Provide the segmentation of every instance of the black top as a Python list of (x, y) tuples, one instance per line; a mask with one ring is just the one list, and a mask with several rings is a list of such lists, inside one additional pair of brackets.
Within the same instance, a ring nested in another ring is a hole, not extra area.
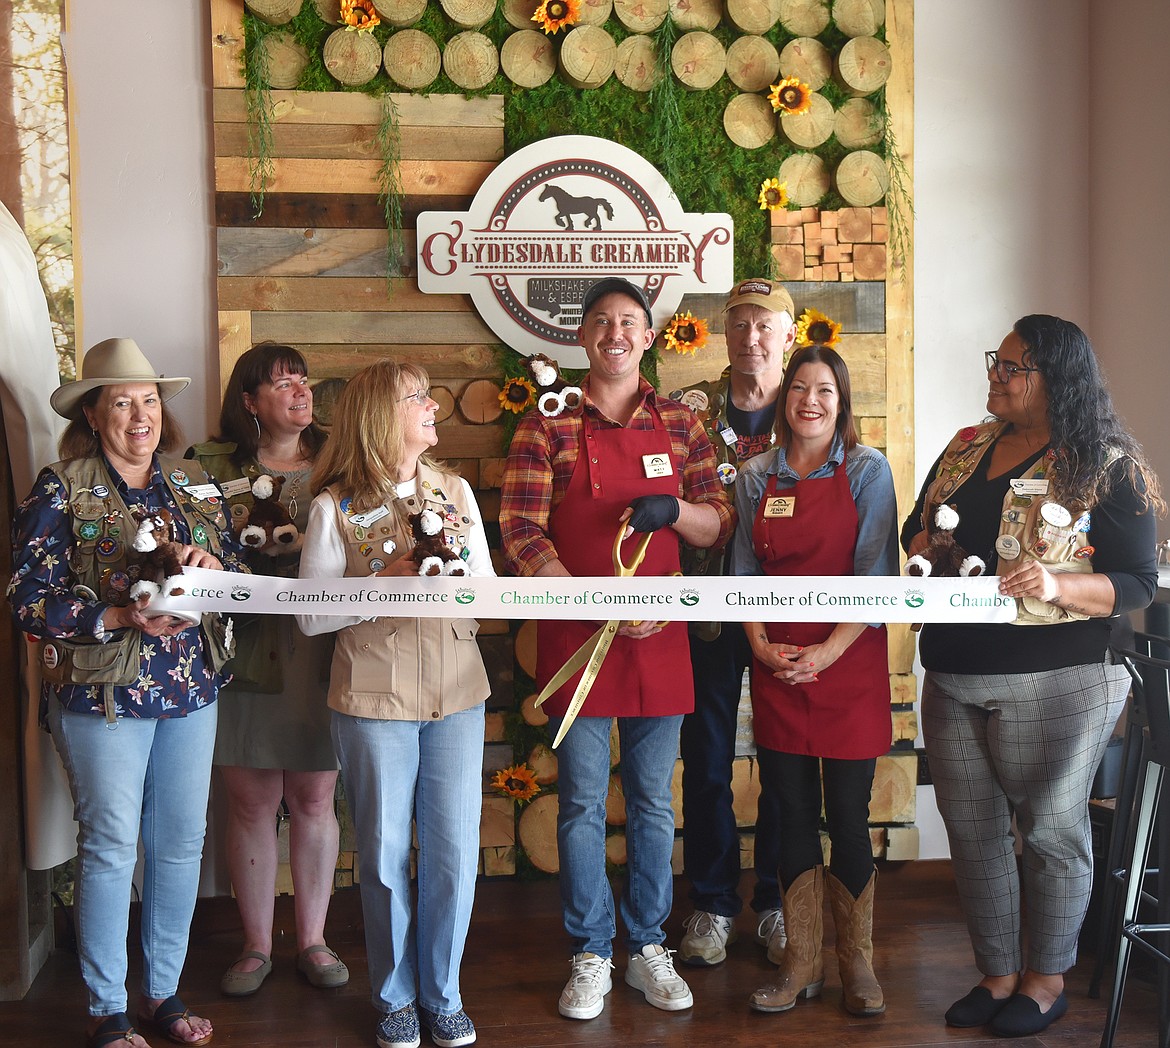
[[(920, 661), (927, 670), (963, 674), (997, 674), (1039, 672), (1068, 666), (1101, 664), (1111, 643), (1128, 633), (1128, 623), (1119, 616), (1148, 606), (1157, 591), (1156, 532), (1154, 513), (1143, 509), (1141, 497), (1127, 477), (1121, 462), (1113, 465), (1114, 483), (1106, 500), (1091, 510), (1088, 542), (1094, 547), (1093, 570), (1111, 578), (1117, 594), (1112, 616), (1046, 625), (978, 624), (924, 624), (920, 637)], [(981, 557), (990, 567), (995, 561), (994, 544), (1000, 530), (1002, 508), (1012, 478), (1022, 476), (1046, 449), (995, 479), (987, 476), (992, 453), (989, 448), (970, 477), (946, 501), (955, 506), (961, 520), (955, 530), (955, 541), (970, 553)], [(939, 465), (936, 459), (901, 533), (903, 549), (921, 529), (923, 499)]]
[(736, 434), (736, 459), (740, 462), (769, 450), (771, 443), (771, 436), (775, 420), (776, 407), (775, 402), (753, 412), (745, 411), (736, 407), (731, 400), (729, 387), (727, 407), (727, 416), (729, 424)]

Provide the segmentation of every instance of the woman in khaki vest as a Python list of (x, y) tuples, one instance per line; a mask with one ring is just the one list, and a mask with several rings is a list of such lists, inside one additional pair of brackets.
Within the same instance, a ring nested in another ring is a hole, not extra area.
[[(476, 1029), (461, 1007), (459, 968), (470, 918), (478, 860), (484, 703), (490, 689), (476, 640), (478, 623), (471, 619), (297, 615), (301, 630), (309, 635), (337, 631), (328, 698), (332, 714), (332, 734), (357, 835), (366, 944), (373, 1003), (382, 1014), (376, 1038), (381, 1048), (412, 1048), (420, 1043), (420, 1020), (440, 1047), (473, 1043)], [(494, 575), (480, 513), (468, 484), (429, 457), (437, 441), (436, 402), (430, 399), (426, 372), (413, 365), (383, 360), (357, 374), (339, 396), (330, 438), (314, 470), (312, 507), (300, 567), (301, 578), (417, 575), (407, 515), (429, 508), (442, 518), (444, 543), (461, 557), (471, 575)], [(418, 906), (411, 913), (411, 817), (417, 827)]]

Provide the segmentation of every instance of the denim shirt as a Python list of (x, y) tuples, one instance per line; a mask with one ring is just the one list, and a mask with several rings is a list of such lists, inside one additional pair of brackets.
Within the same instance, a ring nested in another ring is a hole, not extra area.
[[(859, 529), (854, 555), (854, 576), (891, 576), (899, 574), (898, 517), (891, 469), (885, 457), (875, 449), (858, 444), (845, 456), (843, 442), (839, 436), (834, 439), (827, 462), (812, 472), (807, 479), (830, 478), (843, 459), (850, 492), (858, 509)], [(754, 551), (753, 529), (757, 511), (771, 476), (776, 476), (778, 492), (793, 487), (801, 477), (788, 465), (785, 448), (777, 447), (742, 464), (735, 486), (735, 502), (738, 515), (738, 526), (733, 540), (729, 575), (762, 575), (763, 571)]]

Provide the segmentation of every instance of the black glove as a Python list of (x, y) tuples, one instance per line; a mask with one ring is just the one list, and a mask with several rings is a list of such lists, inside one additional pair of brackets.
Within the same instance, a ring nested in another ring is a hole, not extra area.
[(626, 522), (635, 532), (652, 532), (673, 524), (678, 520), (680, 512), (679, 499), (673, 495), (657, 495), (639, 496), (630, 502), (633, 512)]

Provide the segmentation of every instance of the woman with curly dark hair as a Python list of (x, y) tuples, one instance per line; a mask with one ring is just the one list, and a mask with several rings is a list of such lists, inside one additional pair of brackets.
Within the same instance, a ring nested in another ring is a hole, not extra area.
[[(985, 560), (1000, 577), (1000, 592), (1017, 600), (1015, 621), (996, 625), (930, 624), (921, 631), (923, 733), (937, 800), (947, 828), (956, 879), (982, 981), (945, 1013), (949, 1026), (988, 1026), (1000, 1036), (1027, 1036), (1043, 1030), (1067, 1011), (1063, 975), (1073, 964), (1093, 878), (1087, 801), (1092, 778), (1128, 692), (1129, 674), (1109, 650), (1126, 613), (1148, 606), (1156, 591), (1155, 516), (1165, 508), (1148, 461), (1115, 412), (1088, 338), (1076, 325), (1055, 317), (1034, 314), (1020, 319), (995, 353), (986, 353), (991, 421), (961, 429), (933, 467), (901, 535), (911, 556), (927, 545), (926, 523), (944, 502), (958, 511), (957, 543)], [(1021, 890), (1027, 914), (1026, 954), (1021, 941)], [(1017, 867), (1013, 815), (1024, 848)]]

